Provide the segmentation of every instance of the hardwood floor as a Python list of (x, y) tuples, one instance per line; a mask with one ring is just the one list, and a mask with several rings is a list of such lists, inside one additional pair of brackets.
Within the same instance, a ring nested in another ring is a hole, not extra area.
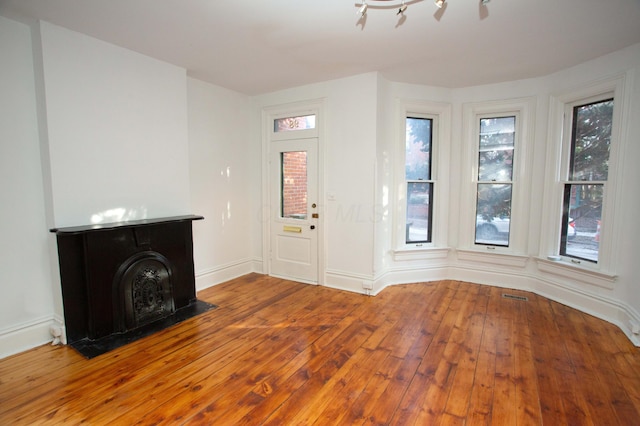
[[(496, 425), (640, 425), (640, 353), (615, 326), (534, 294), (454, 281), (400, 285), (387, 288), (376, 298), (252, 274), (199, 292), (199, 299), (216, 304), (219, 308), (89, 361), (69, 347), (46, 345), (0, 361), (0, 425), (74, 424), (117, 425), (181, 424), (192, 425), (262, 424), (267, 425), (341, 425), (364, 424), (423, 425), (491, 424)], [(528, 297), (528, 302), (504, 297), (502, 293)]]

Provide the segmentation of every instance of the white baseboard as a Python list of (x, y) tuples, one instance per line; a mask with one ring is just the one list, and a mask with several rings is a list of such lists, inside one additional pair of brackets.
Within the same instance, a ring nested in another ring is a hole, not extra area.
[(195, 275), (196, 285), (196, 291), (200, 291), (210, 287), (233, 279), (253, 272), (257, 272), (262, 273), (262, 261), (259, 259), (243, 259), (243, 260), (202, 271), (197, 271)]
[(534, 293), (563, 304), (611, 323), (620, 328), (636, 347), (640, 347), (640, 335), (633, 332), (633, 324), (640, 324), (640, 315), (629, 306), (612, 298), (608, 297), (556, 282), (545, 280), (537, 277), (532, 283), (532, 288), (530, 291)]
[[(389, 269), (384, 273), (374, 277), (361, 274), (355, 274), (337, 270), (327, 271), (325, 277), (325, 286), (342, 290), (371, 295), (376, 295), (389, 286), (399, 284), (413, 283), (446, 279), (448, 275), (448, 268), (444, 267), (438, 267), (426, 269), (420, 269), (405, 267), (403, 268)], [(365, 288), (365, 286), (371, 286), (370, 290)]]
[[(373, 277), (362, 274), (356, 274), (335, 270), (329, 270), (325, 273), (323, 285), (327, 287), (342, 290), (364, 294), (376, 294), (379, 290), (374, 285), (374, 281)], [(365, 285), (373, 287), (370, 289), (364, 289)]]
[(16, 354), (53, 341), (53, 337), (50, 331), (51, 326), (61, 326), (53, 317), (45, 317), (31, 322), (16, 326), (0, 332), (0, 359)]
[(399, 284), (405, 284), (423, 282), (428, 282), (449, 279), (450, 274), (448, 266), (439, 266), (437, 267), (419, 269), (408, 267), (404, 267), (389, 269), (375, 278), (376, 286), (380, 291), (389, 286)]

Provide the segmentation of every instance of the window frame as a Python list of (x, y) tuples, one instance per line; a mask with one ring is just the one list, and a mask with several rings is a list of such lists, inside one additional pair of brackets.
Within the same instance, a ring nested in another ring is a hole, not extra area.
[[(520, 134), (519, 121), (520, 119), (519, 114), (513, 114), (509, 113), (503, 114), (480, 114), (476, 115), (477, 123), (477, 148), (476, 153), (475, 194), (476, 196), (474, 221), (475, 219), (473, 242), (476, 247), (489, 246), (505, 248), (509, 248), (511, 241), (511, 213), (513, 204), (515, 181), (514, 182), (515, 170), (519, 156)], [(511, 178), (508, 180), (481, 180), (479, 175), (480, 173), (480, 153), (484, 151), (480, 146), (480, 142), (482, 134), (481, 129), (481, 121), (487, 119), (492, 119), (511, 118), (512, 116), (514, 120), (514, 136), (512, 157)], [(478, 237), (477, 216), (479, 215), (478, 208), (478, 197), (481, 185), (507, 185), (511, 187), (509, 226), (509, 236), (506, 244), (495, 244), (482, 242), (478, 242)]]
[[(436, 186), (433, 177), (433, 173), (434, 137), (434, 132), (437, 128), (436, 118), (429, 117), (424, 114), (410, 114), (405, 119), (405, 149), (404, 153), (405, 173), (403, 188), (405, 199), (404, 207), (405, 209), (405, 234), (404, 245), (411, 246), (420, 247), (425, 244), (431, 244), (433, 240), (433, 212), (434, 190)], [(406, 148), (406, 124), (408, 119), (421, 120), (426, 120), (430, 121), (429, 128), (429, 158), (427, 162), (429, 171), (427, 179), (409, 179), (406, 175), (406, 165), (407, 161)], [(427, 208), (427, 236), (426, 240), (408, 241), (409, 231), (411, 224), (407, 223), (409, 219), (408, 217), (410, 202), (409, 194), (410, 192), (409, 187), (415, 184), (429, 184), (429, 198)]]
[[(611, 278), (616, 276), (617, 264), (613, 242), (618, 240), (622, 229), (620, 217), (621, 211), (620, 205), (624, 196), (621, 192), (623, 171), (623, 155), (626, 138), (622, 131), (628, 119), (629, 101), (630, 97), (626, 73), (608, 79), (588, 84), (580, 88), (550, 96), (550, 122), (548, 139), (550, 144), (547, 154), (547, 164), (555, 165), (549, 169), (548, 183), (548, 194), (544, 200), (551, 200), (545, 209), (548, 213), (543, 224), (546, 228), (556, 230), (551, 232), (542, 233), (540, 258), (548, 258), (567, 267), (578, 269), (594, 275), (598, 282), (603, 281), (600, 285), (606, 288), (612, 288)], [(604, 181), (604, 189), (599, 241), (598, 262), (584, 261), (570, 256), (560, 255), (560, 241), (562, 233), (565, 185), (572, 182), (568, 180), (569, 174), (573, 118), (572, 113), (573, 106), (583, 105), (591, 102), (610, 98), (614, 100), (608, 174), (607, 181)], [(570, 111), (570, 118), (566, 115)]]
[[(396, 195), (394, 199), (395, 206), (394, 235), (395, 246), (394, 255), (395, 260), (416, 260), (415, 253), (424, 253), (434, 249), (445, 248), (447, 239), (448, 216), (447, 212), (448, 202), (444, 198), (448, 188), (448, 175), (440, 172), (440, 164), (445, 164), (449, 157), (451, 117), (451, 105), (446, 103), (397, 100), (397, 128), (396, 159), (394, 168)], [(432, 120), (431, 124), (430, 179), (423, 182), (432, 183), (432, 196), (429, 201), (430, 221), (430, 242), (406, 243), (407, 205), (407, 183), (405, 170), (406, 160), (406, 118), (423, 118)]]
[[(527, 253), (528, 245), (530, 209), (531, 204), (530, 195), (532, 187), (531, 182), (536, 99), (531, 97), (463, 104), (463, 127), (462, 150), (467, 153), (463, 158), (463, 169), (470, 171), (461, 178), (467, 181), (462, 186), (459, 212), (460, 230), (459, 241), (462, 250), (511, 255), (523, 255)], [(511, 181), (511, 208), (509, 246), (476, 243), (476, 224), (477, 192), (479, 181), (479, 170), (478, 157), (480, 150), (480, 119), (487, 118), (510, 117), (515, 116), (515, 127), (513, 165)]]
[[(594, 261), (584, 257), (568, 254), (566, 249), (567, 229), (569, 222), (569, 205), (570, 191), (568, 191), (568, 187), (576, 185), (586, 185), (601, 186), (603, 195), (602, 206), (604, 208), (608, 190), (608, 171), (606, 180), (579, 180), (572, 177), (572, 171), (575, 160), (575, 151), (576, 139), (575, 141), (576, 128), (577, 108), (593, 104), (609, 101), (613, 101), (613, 109), (615, 112), (616, 104), (613, 91), (602, 94), (565, 103), (563, 141), (563, 161), (561, 167), (561, 174), (564, 179), (562, 183), (563, 192), (561, 225), (559, 232), (560, 241), (558, 254), (566, 260), (578, 264), (585, 262), (597, 264), (600, 258), (600, 251), (598, 248), (598, 261)], [(611, 156), (611, 147), (613, 143), (612, 135), (610, 135), (609, 155), (607, 160), (609, 163)]]

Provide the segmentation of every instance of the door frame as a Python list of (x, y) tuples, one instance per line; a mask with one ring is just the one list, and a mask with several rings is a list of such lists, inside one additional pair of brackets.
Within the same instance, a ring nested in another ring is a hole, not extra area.
[[(294, 140), (298, 139), (317, 138), (317, 176), (318, 210), (319, 218), (317, 222), (317, 254), (318, 276), (317, 285), (324, 285), (325, 279), (325, 240), (326, 234), (325, 229), (326, 223), (325, 216), (326, 212), (324, 190), (324, 149), (325, 120), (324, 116), (325, 106), (325, 99), (318, 99), (309, 101), (263, 107), (262, 112), (262, 193), (263, 206), (261, 210), (262, 236), (262, 250), (263, 272), (271, 276), (271, 218), (272, 204), (279, 201), (271, 199), (271, 176), (269, 163), (271, 152), (270, 145), (272, 141)], [(316, 114), (316, 128), (289, 132), (274, 132), (274, 120), (280, 118), (305, 115)]]

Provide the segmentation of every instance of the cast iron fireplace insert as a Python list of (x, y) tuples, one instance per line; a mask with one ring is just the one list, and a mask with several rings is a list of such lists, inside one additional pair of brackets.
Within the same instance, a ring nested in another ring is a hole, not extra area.
[(196, 298), (193, 253), (192, 221), (204, 219), (202, 216), (187, 215), (114, 223), (50, 229), (56, 234), (57, 241), (67, 342), (87, 358), (92, 358), (217, 307)]

